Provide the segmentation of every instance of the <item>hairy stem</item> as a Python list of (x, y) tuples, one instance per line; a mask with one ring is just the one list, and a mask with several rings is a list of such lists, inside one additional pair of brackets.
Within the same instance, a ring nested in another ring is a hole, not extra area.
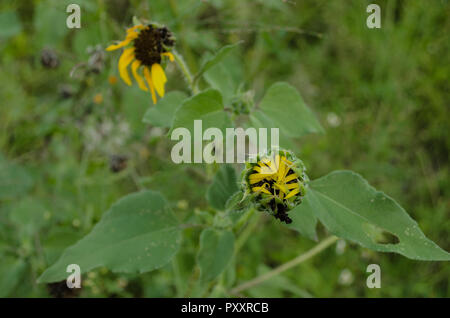
[(271, 278), (291, 268), (296, 266), (318, 254), (337, 241), (338, 237), (334, 236), (330, 236), (306, 252), (300, 255), (288, 262), (283, 264), (268, 272), (255, 278), (240, 285), (230, 290), (229, 294), (238, 294), (243, 291), (258, 285)]
[(186, 63), (180, 54), (174, 50), (172, 52), (176, 61), (184, 75), (187, 82), (189, 86), (191, 91), (194, 95), (198, 93), (198, 88), (194, 82), (190, 71)]
[(259, 215), (255, 216), (253, 216), (255, 210), (251, 209), (246, 216), (242, 217), (245, 219), (245, 223), (240, 225), (238, 222), (238, 227), (237, 231), (239, 231), (248, 220), (248, 223), (244, 230), (242, 231), (236, 241), (235, 246), (235, 255), (239, 252), (242, 247), (250, 236), (255, 228), (256, 228), (259, 221)]

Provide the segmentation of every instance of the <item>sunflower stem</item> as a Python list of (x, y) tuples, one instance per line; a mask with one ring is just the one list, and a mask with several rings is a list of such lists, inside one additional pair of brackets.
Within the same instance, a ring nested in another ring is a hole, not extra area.
[(243, 291), (258, 285), (275, 276), (291, 268), (296, 266), (318, 254), (333, 244), (339, 239), (335, 236), (329, 236), (311, 249), (288, 262), (283, 264), (268, 272), (238, 286), (229, 291), (230, 294), (239, 295)]
[(238, 231), (242, 228), (244, 224), (247, 223), (247, 225), (244, 230), (243, 229), (236, 241), (235, 246), (235, 250), (234, 252), (236, 256), (240, 250), (244, 245), (247, 240), (251, 235), (254, 230), (257, 226), (260, 220), (260, 219), (259, 215), (253, 216), (255, 209), (252, 208), (244, 218), (245, 219), (245, 223), (241, 224), (238, 226), (237, 232)]
[(193, 94), (197, 94), (199, 92), (197, 86), (194, 82), (193, 78), (189, 69), (186, 63), (183, 58), (179, 53), (174, 50), (172, 52), (176, 61), (184, 75), (187, 82), (189, 86), (191, 91)]

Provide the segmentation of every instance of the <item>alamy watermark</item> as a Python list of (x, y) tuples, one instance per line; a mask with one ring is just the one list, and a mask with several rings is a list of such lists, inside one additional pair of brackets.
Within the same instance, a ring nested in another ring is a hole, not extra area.
[(72, 13), (67, 17), (66, 22), (66, 26), (70, 29), (77, 28), (81, 28), (81, 10), (79, 5), (77, 4), (69, 4), (66, 9), (66, 13)]
[[(215, 127), (207, 128), (203, 133), (203, 124), (202, 120), (194, 120), (193, 137), (190, 130), (183, 127), (179, 127), (173, 130), (171, 134), (171, 140), (179, 141), (173, 147), (171, 151), (171, 157), (174, 163), (232, 163), (236, 163), (255, 162), (258, 154), (266, 152), (269, 149), (279, 149), (279, 128), (270, 128), (270, 144), (269, 141), (269, 128), (261, 128), (257, 129), (252, 127), (246, 128), (227, 128), (223, 130)], [(205, 141), (210, 141), (204, 146)]]
[(79, 265), (75, 264), (71, 264), (67, 266), (66, 271), (67, 273), (71, 273), (68, 277), (66, 281), (66, 284), (68, 288), (81, 288), (81, 270)]
[(368, 288), (381, 288), (381, 269), (379, 265), (377, 264), (371, 264), (367, 266), (366, 272), (371, 274), (367, 277), (366, 284)]
[(377, 28), (381, 28), (381, 10), (379, 5), (375, 4), (369, 4), (366, 9), (366, 13), (372, 13), (367, 17), (366, 24), (369, 29)]

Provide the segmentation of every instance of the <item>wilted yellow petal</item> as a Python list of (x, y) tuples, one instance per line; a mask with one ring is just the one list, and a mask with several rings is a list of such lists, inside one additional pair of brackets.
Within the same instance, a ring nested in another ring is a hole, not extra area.
[(136, 32), (131, 32), (126, 36), (125, 40), (122, 41), (116, 44), (111, 45), (106, 48), (107, 51), (111, 51), (116, 50), (125, 46), (129, 44), (130, 42), (138, 37), (138, 33)]
[(272, 175), (262, 174), (253, 174), (249, 176), (249, 180), (251, 184), (257, 183), (266, 178), (270, 177)]
[(127, 33), (129, 34), (134, 32), (139, 29), (143, 29), (144, 27), (144, 26), (140, 24), (141, 25), (136, 25), (127, 29)]
[(288, 190), (286, 186), (284, 185), (275, 183), (273, 186), (278, 189), (284, 193), (288, 193)]
[(145, 90), (143, 91), (148, 91), (148, 89), (142, 77), (138, 74), (137, 70), (141, 64), (141, 62), (137, 60), (136, 60), (132, 63), (131, 67), (133, 75), (137, 82), (140, 89)]
[(174, 60), (174, 55), (170, 52), (166, 52), (161, 54), (164, 56), (167, 56), (172, 63)]
[(268, 194), (272, 194), (264, 187), (254, 187), (251, 189), (255, 192), (262, 192)]
[(119, 73), (124, 82), (128, 85), (131, 86), (131, 80), (128, 73), (127, 68), (128, 66), (134, 58), (134, 48), (129, 48), (124, 50), (124, 51), (119, 59), (118, 65)]
[(296, 190), (292, 190), (285, 198), (286, 199), (288, 199), (299, 193), (301, 191), (298, 189), (294, 189)]
[(291, 174), (284, 179), (285, 182), (288, 182), (297, 178), (298, 178), (297, 174), (293, 173)]
[(122, 41), (116, 44), (111, 45), (106, 48), (107, 51), (111, 51), (116, 50), (125, 46), (129, 43), (130, 43), (131, 40), (126, 40)]
[(149, 68), (146, 66), (144, 66), (144, 76), (146, 79), (150, 88), (151, 93), (153, 102), (155, 105), (157, 102), (157, 100), (155, 92), (154, 85), (152, 81), (152, 80)]
[(297, 183), (290, 183), (292, 184), (288, 184), (286, 185), (289, 190), (290, 190), (294, 189), (299, 188), (299, 184)]
[(158, 93), (161, 97), (163, 97), (165, 93), (164, 88), (164, 84), (166, 83), (167, 79), (163, 69), (162, 68), (160, 64), (156, 63), (154, 65), (153, 63), (151, 70), (152, 80), (155, 88)]

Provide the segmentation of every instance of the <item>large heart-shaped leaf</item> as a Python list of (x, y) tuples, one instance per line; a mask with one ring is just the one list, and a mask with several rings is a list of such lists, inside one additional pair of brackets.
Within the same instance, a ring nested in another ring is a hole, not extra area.
[(82, 273), (98, 267), (104, 266), (115, 272), (123, 272), (130, 273), (151, 271), (165, 265), (174, 255), (178, 250), (181, 240), (181, 231), (175, 218), (165, 199), (159, 193), (151, 191), (143, 191), (126, 196), (113, 205), (89, 234), (72, 246), (66, 249), (58, 261), (45, 271), (39, 278), (39, 282), (50, 282), (59, 281), (67, 278), (66, 268), (70, 264), (76, 264), (80, 266)]
[(280, 128), (280, 136), (284, 135), (291, 138), (296, 137), (300, 137), (306, 134), (323, 132), (323, 129), (310, 109), (306, 105), (302, 98), (296, 89), (287, 83), (280, 82), (272, 85), (266, 93), (259, 105), (258, 109), (253, 112), (250, 118), (252, 123), (259, 126), (262, 124), (268, 128)]
[(296, 215), (308, 210), (316, 214), (319, 220), (327, 227), (329, 231), (338, 236), (358, 243), (365, 247), (378, 251), (387, 252), (395, 252), (412, 259), (423, 260), (450, 260), (450, 254), (442, 249), (424, 235), (417, 224), (397, 202), (382, 192), (378, 191), (367, 183), (360, 175), (350, 171), (335, 171), (323, 177), (310, 182), (306, 201), (297, 208)]

